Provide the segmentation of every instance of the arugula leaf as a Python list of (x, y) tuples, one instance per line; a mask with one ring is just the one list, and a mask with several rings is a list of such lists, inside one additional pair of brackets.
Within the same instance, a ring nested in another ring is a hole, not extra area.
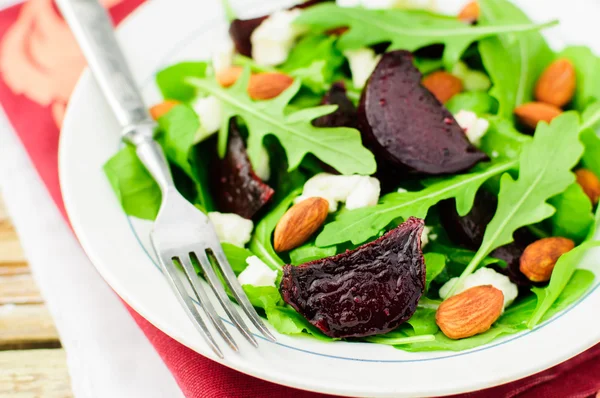
[(176, 105), (167, 113), (158, 119), (159, 127), (163, 133), (160, 138), (166, 157), (180, 168), (193, 179), (194, 177), (190, 162), (190, 152), (195, 143), (195, 138), (200, 126), (200, 122), (197, 115), (192, 108), (186, 105)]
[(538, 124), (533, 140), (523, 146), (519, 160), (519, 177), (515, 181), (507, 172), (501, 177), (498, 205), (495, 215), (487, 226), (482, 243), (476, 255), (461, 275), (456, 286), (460, 286), (464, 279), (475, 270), (481, 261), (495, 249), (513, 241), (513, 234), (518, 228), (539, 222), (553, 215), (556, 210), (547, 203), (548, 199), (565, 191), (575, 180), (574, 174), (570, 171), (577, 163), (583, 152), (583, 146), (579, 140), (580, 127), (577, 115), (573, 112), (567, 112), (554, 119), (550, 125), (543, 123)]
[(591, 129), (587, 129), (583, 131), (580, 138), (585, 147), (584, 153), (582, 158), (582, 162), (583, 166), (593, 172), (597, 175), (600, 175), (600, 138), (597, 134), (595, 130)]
[(438, 70), (442, 69), (444, 65), (442, 59), (434, 58), (429, 58), (415, 57), (414, 60), (415, 67), (420, 71), (422, 75), (426, 75)]
[(431, 283), (444, 269), (446, 265), (446, 257), (442, 254), (430, 252), (431, 253), (425, 253), (424, 257), (426, 269), (426, 282), (425, 291), (427, 292)]
[(154, 220), (158, 213), (162, 199), (159, 187), (138, 158), (134, 147), (130, 145), (126, 145), (106, 162), (103, 168), (106, 175), (124, 211), (128, 215), (143, 219)]
[(552, 305), (542, 318), (542, 321), (549, 319), (557, 313), (568, 307), (582, 296), (592, 285), (595, 279), (594, 273), (585, 269), (576, 269), (569, 281)]
[[(509, 32), (496, 37), (486, 38), (479, 42), (479, 51), (484, 65), (494, 85), (489, 93), (499, 101), (499, 115), (511, 118), (515, 107), (531, 100), (534, 86), (543, 69), (553, 60), (553, 53), (539, 32), (526, 32), (518, 35)], [(530, 20), (517, 6), (506, 0), (481, 0), (480, 5), (481, 9), (479, 23), (483, 27), (493, 27), (506, 24), (529, 24)]]
[(543, 288), (533, 288), (532, 290), (536, 295), (538, 299), (537, 305), (528, 323), (528, 327), (532, 328), (539, 323), (544, 315), (565, 289), (572, 277), (585, 252), (590, 248), (600, 246), (600, 241), (589, 241), (583, 243), (577, 247), (559, 257), (553, 270), (549, 285)]
[(223, 249), (224, 253), (232, 268), (235, 274), (238, 275), (247, 267), (246, 259), (254, 254), (246, 249), (226, 242), (222, 242), (221, 245)]
[(255, 229), (249, 245), (250, 250), (271, 268), (276, 270), (281, 271), (284, 263), (275, 251), (272, 245), (272, 234), (278, 222), (285, 213), (294, 200), (301, 192), (301, 190), (294, 190), (285, 198), (258, 223)]
[(332, 246), (323, 248), (318, 247), (313, 243), (308, 243), (292, 250), (289, 252), (290, 260), (293, 265), (299, 265), (308, 262), (332, 256), (336, 254), (336, 247)]
[(335, 46), (337, 39), (335, 36), (322, 34), (314, 34), (303, 37), (294, 47), (291, 51), (286, 61), (278, 68), (283, 72), (302, 80), (302, 84), (306, 86), (316, 93), (321, 93), (327, 90), (331, 83), (335, 72), (344, 62), (344, 56)]
[(495, 113), (497, 108), (497, 100), (487, 93), (479, 91), (471, 91), (469, 92), (464, 92), (453, 96), (445, 105), (448, 110), (453, 114), (455, 114), (462, 110), (466, 110), (474, 112), (479, 116), (490, 113)]
[(267, 309), (278, 305), (282, 300), (279, 292), (277, 288), (273, 286), (264, 286), (242, 285), (243, 289), (253, 306), (261, 308), (266, 310)]
[(200, 78), (205, 77), (208, 64), (205, 62), (182, 62), (168, 67), (158, 72), (156, 76), (156, 82), (164, 98), (167, 99), (178, 100), (184, 102), (188, 102), (192, 100), (196, 97), (196, 90), (194, 86), (190, 85), (187, 81), (188, 78), (193, 77)]
[(417, 343), (397, 346), (397, 348), (410, 352), (435, 351), (444, 350), (457, 351), (461, 351), (473, 348), (490, 343), (490, 342), (503, 335), (515, 333), (519, 331), (514, 329), (514, 328), (501, 325), (491, 327), (487, 332), (467, 338), (456, 340), (451, 339), (445, 336), (442, 332), (438, 332), (434, 335), (435, 339), (431, 341)]
[[(213, 142), (207, 142), (197, 145), (198, 132), (200, 131), (200, 121), (194, 110), (188, 105), (182, 104), (174, 107), (157, 121), (162, 132), (158, 139), (169, 161), (181, 169), (194, 183), (196, 191), (196, 200), (206, 211), (210, 211), (214, 208), (211, 197), (208, 191), (208, 160), (210, 156), (210, 151), (214, 150)], [(180, 189), (187, 185), (177, 184)]]
[[(312, 125), (311, 121), (316, 118), (333, 112), (337, 106), (323, 106), (305, 109), (285, 115), (285, 107), (298, 91), (301, 84), (298, 80), (282, 94), (271, 100), (252, 102), (246, 90), (251, 72), (247, 67), (243, 74), (230, 89), (223, 88), (213, 79), (191, 79), (194, 85), (221, 100), (223, 108), (223, 121), (235, 116), (241, 116), (247, 125), (249, 133), (248, 142), (248, 156), (254, 164), (260, 160), (264, 136), (271, 135), (276, 136), (284, 149), (289, 163), (289, 169), (296, 169), (306, 154), (311, 153), (343, 174), (360, 174), (367, 175), (375, 172), (376, 164), (373, 154), (362, 145), (360, 133), (357, 129), (343, 127), (329, 128), (319, 128)], [(219, 155), (224, 156), (227, 142), (227, 123), (223, 123), (219, 136)]]
[(439, 327), (438, 327), (435, 319), (436, 309), (422, 308), (417, 308), (416, 312), (413, 315), (407, 322), (413, 329), (416, 335), (421, 335), (434, 334), (439, 331)]
[(324, 3), (306, 9), (293, 23), (300, 25), (307, 26), (314, 30), (322, 32), (342, 26), (350, 28), (340, 38), (338, 42), (340, 49), (344, 50), (365, 47), (384, 42), (391, 42), (387, 50), (404, 49), (411, 51), (434, 44), (444, 44), (443, 63), (449, 70), (460, 58), (463, 53), (471, 43), (485, 37), (503, 33), (525, 32), (540, 29), (554, 24), (554, 22), (537, 25), (528, 22), (493, 26), (469, 26), (459, 21), (454, 17), (448, 17), (417, 10), (388, 9), (382, 10), (340, 7), (330, 3)]
[(579, 184), (575, 182), (568, 187), (564, 192), (550, 199), (549, 202), (556, 210), (551, 219), (552, 227), (552, 235), (566, 237), (578, 242), (584, 241), (589, 232), (590, 228), (593, 224), (594, 219), (591, 202)]
[(512, 168), (517, 164), (517, 160), (508, 160), (503, 162), (491, 163), (471, 173), (440, 179), (433, 179), (425, 182), (426, 188), (420, 191), (388, 194), (383, 197), (378, 205), (339, 213), (334, 221), (325, 225), (324, 229), (318, 236), (316, 240), (317, 246), (324, 247), (350, 241), (355, 245), (363, 242), (376, 235), (395, 219), (400, 218), (406, 219), (410, 216), (425, 218), (430, 207), (445, 199), (456, 198), (458, 214), (465, 215), (471, 209), (476, 192), (485, 181), (493, 176), (498, 175)]
[(299, 334), (306, 332), (321, 340), (329, 341), (336, 340), (326, 336), (293, 309), (286, 307), (276, 306), (265, 309), (268, 321), (279, 333), (293, 335)]
[(574, 65), (576, 73), (576, 79), (577, 83), (575, 96), (572, 103), (575, 109), (582, 112), (591, 102), (600, 100), (600, 57), (596, 56), (588, 47), (582, 46), (572, 46), (564, 49), (559, 56), (569, 59)]
[(498, 116), (488, 116), (487, 119), (490, 124), (488, 130), (481, 140), (480, 149), (485, 152), (493, 158), (495, 157), (514, 158), (518, 156), (524, 144), (531, 141), (531, 137), (527, 135), (523, 134), (516, 130), (511, 120), (506, 119)]

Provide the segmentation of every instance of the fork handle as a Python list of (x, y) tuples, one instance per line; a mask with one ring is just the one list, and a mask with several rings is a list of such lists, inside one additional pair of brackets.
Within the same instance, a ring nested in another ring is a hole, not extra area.
[(156, 124), (151, 117), (143, 101), (114, 34), (114, 29), (108, 14), (97, 0), (57, 0), (58, 5), (65, 19), (72, 31), (104, 96), (122, 128), (123, 138), (136, 146), (138, 156), (157, 182), (163, 192), (174, 186), (168, 165), (161, 147), (153, 139), (154, 131)]

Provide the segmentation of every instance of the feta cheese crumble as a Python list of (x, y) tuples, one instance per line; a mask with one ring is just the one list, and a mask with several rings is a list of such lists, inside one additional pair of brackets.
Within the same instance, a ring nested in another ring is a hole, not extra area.
[(270, 158), (269, 154), (265, 148), (261, 145), (259, 160), (252, 164), (255, 173), (258, 177), (264, 181), (269, 180), (271, 174), (270, 165)]
[(339, 202), (346, 203), (346, 208), (353, 209), (374, 205), (378, 203), (380, 192), (380, 183), (378, 179), (368, 176), (355, 175), (349, 176), (335, 175), (327, 173), (321, 173), (314, 176), (307, 181), (304, 186), (302, 195), (295, 199), (295, 204), (311, 197), (321, 197), (325, 199), (329, 202), (329, 212), (336, 212)]
[(263, 66), (275, 66), (284, 62), (287, 58), (290, 51), (293, 46), (295, 41), (305, 30), (293, 25), (293, 21), (300, 15), (301, 11), (300, 9), (278, 11), (272, 14), (259, 25), (252, 33), (250, 39), (252, 46), (252, 57), (257, 64)]
[(220, 241), (232, 244), (240, 247), (244, 247), (246, 243), (250, 242), (252, 231), (254, 226), (252, 221), (244, 218), (236, 214), (232, 213), (209, 212), (208, 217), (213, 224)]
[(256, 256), (251, 256), (246, 259), (248, 265), (238, 276), (238, 280), (241, 285), (250, 285), (258, 287), (265, 286), (271, 286), (275, 287), (275, 283), (278, 275), (276, 271), (270, 268), (261, 260)]
[[(456, 294), (460, 293), (472, 287), (486, 285), (491, 285), (501, 291), (504, 296), (504, 309), (514, 301), (518, 294), (518, 289), (516, 285), (510, 281), (508, 277), (497, 272), (489, 268), (481, 268), (465, 278), (463, 285), (458, 288), (455, 293)], [(448, 294), (451, 289), (456, 283), (459, 278), (452, 278), (442, 286), (439, 291), (439, 294), (442, 299), (448, 298)]]
[(213, 71), (217, 73), (226, 69), (230, 68), (233, 64), (233, 60), (235, 51), (233, 42), (229, 39), (220, 42), (217, 48), (212, 54), (212, 63)]
[(199, 117), (200, 125), (200, 131), (198, 135), (197, 142), (199, 142), (207, 138), (218, 131), (220, 129), (222, 120), (222, 106), (220, 101), (214, 96), (208, 96), (206, 97), (198, 97), (192, 104), (193, 109)]
[(377, 55), (371, 48), (361, 48), (354, 50), (347, 50), (343, 52), (345, 56), (348, 60), (352, 76), (353, 84), (355, 88), (363, 88), (381, 58), (381, 55)]
[(457, 122), (465, 131), (466, 136), (473, 145), (478, 146), (481, 144), (481, 139), (486, 133), (489, 127), (489, 121), (484, 118), (478, 118), (474, 112), (465, 110), (460, 110), (454, 117)]
[(430, 240), (430, 236), (431, 228), (427, 226), (424, 226), (421, 237), (421, 246), (422, 248), (426, 246), (429, 242)]

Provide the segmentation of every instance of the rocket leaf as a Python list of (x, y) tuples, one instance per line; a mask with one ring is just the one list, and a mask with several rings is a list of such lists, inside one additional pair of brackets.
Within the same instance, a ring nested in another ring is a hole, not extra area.
[(411, 216), (422, 218), (426, 216), (430, 207), (445, 199), (456, 198), (457, 208), (459, 214), (463, 215), (469, 212), (472, 206), (475, 194), (481, 185), (490, 178), (509, 170), (517, 164), (517, 160), (507, 160), (502, 162), (492, 163), (468, 174), (458, 175), (447, 178), (424, 181), (426, 188), (419, 191), (387, 194), (382, 198), (380, 203), (375, 206), (340, 212), (334, 221), (328, 224), (317, 238), (316, 244), (322, 247), (350, 241), (354, 244), (359, 244), (378, 234), (382, 230), (393, 220), (400, 217), (405, 219)]
[[(496, 37), (490, 37), (480, 41), (479, 50), (485, 67), (494, 84), (489, 93), (499, 101), (499, 115), (511, 118), (515, 107), (531, 100), (534, 86), (539, 76), (543, 70), (553, 58), (553, 53), (539, 32), (528, 32), (516, 34), (511, 31)], [(481, 15), (479, 23), (482, 27), (494, 27), (506, 24), (527, 24), (531, 23), (528, 17), (512, 3), (506, 0), (484, 0), (480, 2), (481, 8)]]
[(538, 125), (533, 140), (523, 146), (519, 159), (519, 177), (515, 181), (507, 172), (502, 176), (496, 213), (486, 228), (482, 244), (471, 262), (463, 272), (457, 284), (458, 287), (466, 277), (474, 271), (482, 260), (495, 249), (513, 241), (513, 234), (518, 228), (539, 222), (553, 215), (555, 211), (554, 207), (547, 203), (548, 199), (563, 192), (576, 180), (571, 170), (578, 162), (584, 149), (579, 139), (582, 126), (576, 113), (568, 112), (556, 118), (549, 125), (543, 122)]
[(573, 64), (576, 72), (576, 79), (577, 83), (575, 96), (573, 100), (573, 105), (576, 110), (582, 111), (593, 101), (600, 100), (600, 57), (596, 56), (588, 47), (580, 46), (572, 46), (565, 49), (560, 53), (560, 57), (568, 58)]
[(454, 17), (441, 16), (420, 10), (344, 8), (331, 3), (324, 3), (307, 9), (295, 20), (295, 24), (307, 26), (314, 30), (323, 31), (344, 26), (350, 29), (339, 38), (339, 47), (343, 50), (360, 48), (384, 42), (391, 42), (389, 50), (402, 49), (413, 51), (432, 44), (445, 44), (443, 60), (446, 67), (451, 68), (459, 59), (470, 44), (482, 38), (502, 33), (511, 33), (533, 31), (554, 24), (554, 22), (536, 25), (529, 22), (523, 23), (519, 21), (511, 24), (501, 24), (490, 26), (472, 26), (464, 24)]
[[(223, 106), (223, 121), (239, 115), (245, 122), (249, 130), (248, 145), (248, 155), (253, 164), (257, 164), (262, 155), (263, 140), (268, 134), (277, 137), (285, 151), (290, 170), (297, 168), (305, 156), (311, 153), (343, 174), (358, 174), (369, 175), (376, 171), (376, 163), (373, 154), (362, 145), (360, 133), (357, 129), (343, 127), (329, 128), (320, 128), (312, 125), (311, 120), (333, 112), (337, 106), (323, 106), (308, 108), (288, 114), (285, 111), (286, 106), (299, 90), (301, 84), (298, 79), (285, 91), (274, 99), (262, 101), (253, 101), (246, 92), (251, 71), (247, 67), (243, 74), (230, 89), (222, 88), (214, 79), (193, 79), (189, 81), (201, 90), (219, 99)], [(227, 123), (223, 123), (219, 136), (219, 154), (224, 156), (227, 140)]]

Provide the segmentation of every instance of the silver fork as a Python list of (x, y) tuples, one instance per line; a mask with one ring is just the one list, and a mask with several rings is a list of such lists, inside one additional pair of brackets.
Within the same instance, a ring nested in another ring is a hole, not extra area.
[[(142, 100), (114, 35), (113, 28), (107, 13), (96, 0), (58, 0), (58, 4), (67, 22), (71, 28), (106, 99), (123, 129), (123, 138), (135, 146), (138, 157), (159, 185), (162, 195), (162, 204), (151, 234), (151, 241), (165, 277), (188, 316), (215, 353), (223, 359), (223, 354), (186, 289), (187, 285), (219, 334), (233, 350), (238, 351), (238, 347), (215, 310), (196, 274), (192, 261), (197, 261), (218, 300), (232, 322), (246, 339), (254, 346), (258, 346), (256, 340), (229, 298), (212, 264), (218, 268), (229, 290), (253, 324), (270, 341), (276, 340), (265, 326), (245, 294), (225, 256), (213, 226), (208, 217), (188, 202), (175, 188), (168, 164), (161, 148), (153, 139), (156, 124), (151, 118)], [(187, 283), (183, 281), (174, 263), (179, 263), (183, 269)]]

